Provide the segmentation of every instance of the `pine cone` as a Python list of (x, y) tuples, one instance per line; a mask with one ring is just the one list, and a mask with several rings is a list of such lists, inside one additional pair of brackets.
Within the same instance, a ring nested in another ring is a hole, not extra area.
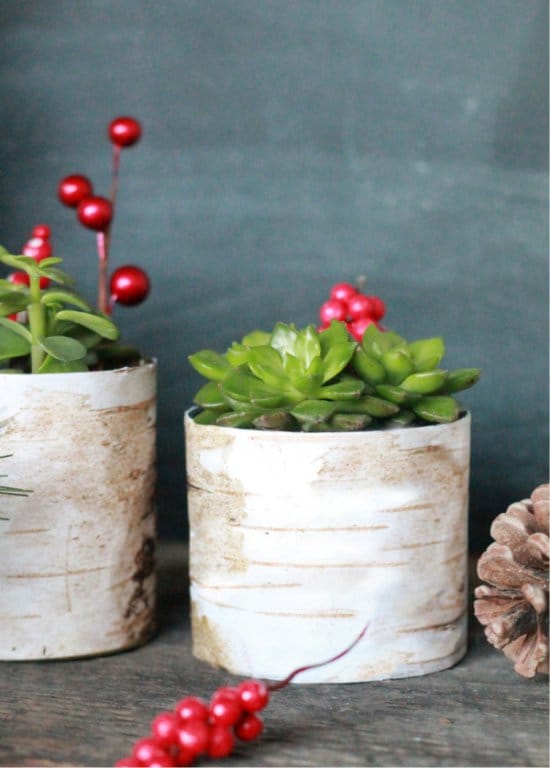
[(478, 577), (489, 584), (478, 586), (475, 590), (474, 614), (484, 627), (487, 640), (514, 662), (516, 672), (525, 677), (532, 677), (538, 672), (549, 674), (549, 646), (548, 639), (549, 617), (549, 493), (550, 487), (547, 483), (536, 488), (529, 499), (511, 504), (505, 513), (497, 516), (490, 527), (491, 535), (495, 540), (480, 557), (477, 567)]

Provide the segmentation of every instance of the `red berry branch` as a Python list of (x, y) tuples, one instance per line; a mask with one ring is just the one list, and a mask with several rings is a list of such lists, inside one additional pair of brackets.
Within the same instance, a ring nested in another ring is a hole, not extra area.
[(109, 281), (108, 271), (110, 248), (110, 236), (115, 213), (119, 179), (121, 151), (135, 144), (141, 138), (141, 124), (132, 117), (119, 117), (111, 122), (108, 129), (108, 135), (112, 143), (112, 172), (110, 198), (94, 195), (93, 185), (88, 178), (80, 174), (69, 175), (60, 181), (58, 188), (58, 197), (65, 206), (76, 208), (77, 218), (83, 226), (96, 232), (98, 260), (98, 292), (97, 303), (99, 311), (110, 315), (114, 301), (128, 306), (139, 304), (147, 297), (150, 287), (150, 282), (146, 272), (136, 267), (130, 266), (122, 267), (114, 273)]
[(332, 287), (329, 299), (321, 306), (320, 313), (321, 324), (320, 331), (329, 327), (331, 321), (335, 320), (345, 322), (350, 333), (357, 341), (361, 341), (366, 328), (373, 323), (379, 328), (379, 321), (384, 317), (386, 310), (383, 300), (377, 296), (364, 294), (361, 290), (348, 283), (338, 283)]
[(204, 757), (215, 759), (226, 757), (233, 751), (235, 740), (251, 741), (259, 737), (263, 729), (263, 721), (257, 713), (266, 707), (270, 699), (270, 694), (285, 687), (298, 675), (306, 671), (333, 663), (347, 655), (363, 638), (367, 630), (367, 624), (349, 646), (334, 656), (324, 661), (300, 667), (291, 672), (284, 680), (270, 684), (257, 680), (245, 680), (235, 688), (225, 686), (218, 689), (209, 702), (197, 697), (191, 696), (182, 699), (172, 711), (163, 712), (156, 716), (152, 722), (150, 735), (137, 741), (134, 745), (131, 754), (114, 763), (118, 767), (135, 766), (146, 768), (169, 768), (173, 766), (190, 766), (197, 758)]

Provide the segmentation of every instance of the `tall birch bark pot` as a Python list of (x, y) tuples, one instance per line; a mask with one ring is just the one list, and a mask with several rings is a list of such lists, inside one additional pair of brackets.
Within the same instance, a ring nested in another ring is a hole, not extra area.
[(156, 364), (151, 362), (130, 368), (79, 373), (0, 375), (0, 453), (12, 455), (4, 463), (14, 485), (33, 489), (28, 498), (0, 497), (0, 549), (0, 660), (19, 660), (78, 657), (122, 650), (143, 643), (154, 631), (154, 607)]
[(345, 647), (367, 621), (370, 625), (364, 639), (353, 652), (330, 667), (307, 672), (299, 682), (355, 682), (413, 676), (445, 669), (456, 663), (466, 652), (467, 596), (467, 525), (470, 448), (470, 415), (465, 413), (453, 423), (388, 430), (313, 434), (238, 429), (196, 424), (188, 411), (185, 418), (188, 495), (193, 655), (238, 674), (275, 679), (284, 677), (290, 668), (332, 656), (337, 649)]

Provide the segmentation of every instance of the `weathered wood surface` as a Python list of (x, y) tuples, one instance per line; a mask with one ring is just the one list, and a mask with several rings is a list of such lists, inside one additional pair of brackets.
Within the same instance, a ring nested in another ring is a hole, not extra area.
[[(294, 685), (274, 695), (266, 714), (266, 729), (260, 742), (242, 746), (219, 765), (324, 766), (548, 766), (548, 679), (523, 680), (514, 673), (510, 663), (486, 643), (475, 621), (471, 619), (469, 652), (455, 668), (418, 678), (344, 685)], [(149, 644), (130, 652), (84, 661), (0, 663), (0, 765), (5, 766), (108, 766), (128, 751), (133, 741), (146, 733), (151, 717), (189, 693), (207, 696), (218, 686), (239, 679), (192, 658), (188, 616), (186, 552), (182, 545), (161, 546), (159, 582), (160, 624), (158, 634)]]

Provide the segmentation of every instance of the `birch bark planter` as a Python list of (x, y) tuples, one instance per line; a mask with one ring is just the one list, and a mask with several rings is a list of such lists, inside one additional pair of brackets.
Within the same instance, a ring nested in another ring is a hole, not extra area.
[(13, 454), (1, 463), (12, 485), (34, 490), (28, 498), (0, 497), (0, 538), (0, 660), (18, 660), (75, 657), (118, 651), (144, 642), (154, 629), (154, 476), (156, 391), (156, 365), (150, 362), (133, 368), (83, 373), (32, 375), (0, 375), (0, 454)]
[(355, 682), (419, 675), (448, 668), (465, 654), (467, 614), (467, 519), (470, 441), (470, 418), (467, 413), (454, 423), (388, 431), (313, 434), (256, 431), (197, 425), (187, 412), (185, 419), (188, 491), (193, 652), (199, 658), (241, 675), (279, 679), (298, 666), (327, 658), (348, 645), (368, 620), (369, 631), (353, 652), (333, 665), (306, 673), (298, 682)]

